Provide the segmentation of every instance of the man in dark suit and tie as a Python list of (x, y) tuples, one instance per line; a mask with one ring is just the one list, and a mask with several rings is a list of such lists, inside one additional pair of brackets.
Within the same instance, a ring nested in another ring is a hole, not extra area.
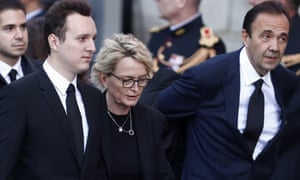
[(47, 36), (49, 56), (45, 61), (41, 70), (23, 78), (3, 88), (0, 92), (0, 179), (7, 180), (41, 180), (89, 180), (102, 179), (99, 174), (105, 169), (101, 162), (99, 122), (103, 115), (98, 111), (101, 106), (100, 93), (97, 89), (79, 81), (76, 75), (88, 70), (93, 54), (96, 50), (94, 42), (97, 32), (94, 21), (91, 16), (91, 9), (87, 2), (79, 0), (58, 1), (47, 11), (45, 22), (45, 38)]
[(251, 180), (258, 179), (269, 180), (274, 172), (278, 146), (278, 141), (281, 130), (286, 123), (286, 108), (297, 88), (297, 76), (280, 65), (280, 61), (284, 53), (289, 33), (290, 25), (289, 16), (280, 4), (272, 1), (268, 1), (260, 4), (248, 11), (244, 19), (242, 34), (244, 47), (234, 52), (218, 56), (185, 72), (180, 79), (159, 94), (158, 99), (158, 108), (170, 119), (193, 118), (188, 122), (186, 151), (182, 175), (182, 180), (218, 179), (233, 180)]
[(2, 0), (4, 1), (0, 1), (0, 54), (0, 89), (11, 82), (35, 71), (40, 67), (40, 62), (32, 60), (24, 56), (23, 55), (27, 49), (28, 43), (28, 34), (26, 26), (25, 10), (21, 3), (15, 0), (11, 1), (7, 0)]

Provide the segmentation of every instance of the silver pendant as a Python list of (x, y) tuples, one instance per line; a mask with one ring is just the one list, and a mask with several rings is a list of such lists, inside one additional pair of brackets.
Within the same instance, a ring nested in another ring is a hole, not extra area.
[(119, 127), (118, 130), (119, 132), (123, 132), (123, 128), (121, 127)]
[(133, 129), (130, 129), (128, 132), (130, 136), (133, 136), (135, 133)]

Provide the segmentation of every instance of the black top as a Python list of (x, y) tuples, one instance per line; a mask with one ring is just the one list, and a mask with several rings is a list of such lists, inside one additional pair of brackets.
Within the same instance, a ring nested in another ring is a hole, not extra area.
[[(136, 136), (131, 136), (125, 132), (119, 132), (116, 124), (110, 118), (111, 122), (109, 124), (111, 139), (111, 146), (112, 144), (111, 151), (111, 180), (141, 180), (141, 172), (138, 155), (138, 149), (137, 145)], [(129, 115), (117, 115), (110, 113), (115, 120), (120, 126), (125, 122)], [(123, 129), (127, 132), (130, 128), (130, 120), (129, 118), (125, 124), (124, 124)], [(133, 128), (134, 130), (134, 123)]]

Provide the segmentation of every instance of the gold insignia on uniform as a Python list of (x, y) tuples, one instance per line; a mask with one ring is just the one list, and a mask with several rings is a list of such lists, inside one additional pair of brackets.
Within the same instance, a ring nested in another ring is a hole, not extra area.
[(201, 48), (196, 51), (193, 55), (187, 58), (183, 61), (183, 63), (180, 68), (177, 69), (176, 72), (181, 74), (182, 73), (186, 70), (203, 62), (209, 58), (214, 57), (216, 54), (216, 50), (212, 48), (201, 47)]
[(219, 37), (216, 36), (213, 32), (211, 28), (207, 27), (203, 27), (200, 29), (201, 37), (199, 41), (199, 44), (202, 46), (209, 47), (207, 48), (212, 47), (219, 41)]
[(213, 57), (216, 55), (216, 51), (213, 47), (215, 44), (219, 42), (219, 37), (216, 36), (213, 32), (211, 28), (207, 27), (204, 27), (200, 29), (201, 37), (202, 38), (198, 41), (201, 46), (193, 55), (189, 57), (184, 60), (182, 65), (175, 71), (178, 73), (182, 73), (186, 70), (190, 68), (203, 62), (209, 58)]
[(155, 26), (151, 28), (150, 28), (149, 32), (152, 33), (156, 33), (169, 27), (169, 25), (163, 25), (161, 26)]
[(172, 42), (171, 41), (167, 41), (166, 44), (167, 47), (171, 47), (172, 46)]
[(185, 29), (183, 28), (176, 30), (175, 33), (176, 36), (179, 36), (185, 33)]
[[(294, 54), (284, 55), (281, 60), (281, 64), (286, 67), (289, 68), (287, 67), (293, 66), (299, 64), (300, 64), (300, 53), (296, 53)], [(300, 76), (300, 70), (299, 68), (296, 72), (296, 75), (299, 76)]]

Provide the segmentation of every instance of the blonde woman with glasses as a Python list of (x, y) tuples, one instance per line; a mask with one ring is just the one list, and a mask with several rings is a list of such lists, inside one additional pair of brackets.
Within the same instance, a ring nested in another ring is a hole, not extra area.
[(165, 157), (162, 141), (162, 132), (164, 117), (161, 113), (147, 106), (137, 103), (143, 90), (151, 76), (152, 72), (152, 60), (150, 52), (140, 40), (129, 34), (116, 34), (111, 38), (106, 39), (96, 58), (95, 64), (93, 65), (91, 75), (91, 80), (103, 93), (103, 101), (105, 109), (100, 109), (106, 115), (102, 122), (102, 151), (104, 155), (104, 160), (107, 166), (109, 178), (113, 180), (145, 180), (174, 179), (173, 174)]

